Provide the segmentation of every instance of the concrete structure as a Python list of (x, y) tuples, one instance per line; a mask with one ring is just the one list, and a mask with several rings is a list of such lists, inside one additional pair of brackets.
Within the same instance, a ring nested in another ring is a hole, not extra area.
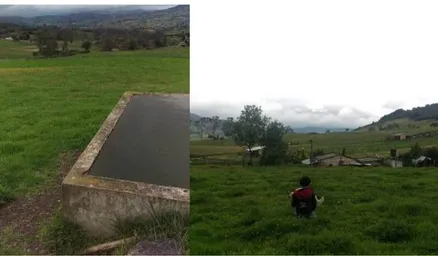
[[(331, 166), (348, 166), (346, 165), (362, 166), (362, 163), (358, 160), (354, 158), (342, 155), (335, 153), (330, 153), (322, 155), (313, 157), (313, 164), (316, 166), (328, 167)], [(304, 164), (308, 164), (307, 165), (311, 164), (309, 159), (307, 159), (301, 162)]]
[(251, 154), (252, 157), (260, 157), (262, 155), (263, 149), (266, 147), (264, 146), (255, 146), (250, 149), (245, 149), (244, 154), (244, 160), (242, 161), (246, 161), (246, 158), (249, 158)]
[[(78, 224), (92, 235), (97, 236), (112, 236), (114, 221), (132, 218), (139, 216), (149, 217), (155, 212), (177, 211), (189, 215), (190, 201), (189, 176), (189, 95), (179, 94), (151, 94), (127, 92), (122, 97), (70, 171), (62, 183), (62, 196), (63, 214), (70, 220)], [(151, 106), (149, 101), (154, 102)]]
[(393, 137), (394, 140), (405, 140), (407, 139), (405, 134), (400, 133), (398, 134), (394, 134)]
[(388, 164), (390, 166), (394, 168), (399, 168), (403, 167), (403, 162), (401, 160), (393, 159), (388, 159), (386, 160), (386, 164)]
[(383, 158), (377, 157), (364, 157), (362, 158), (358, 158), (357, 160), (361, 162), (363, 164), (369, 166), (374, 166), (379, 165), (383, 163)]

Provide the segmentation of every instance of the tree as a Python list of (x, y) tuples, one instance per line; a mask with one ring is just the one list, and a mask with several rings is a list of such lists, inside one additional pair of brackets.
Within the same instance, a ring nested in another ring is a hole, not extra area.
[(294, 131), (292, 127), (290, 126), (286, 126), (285, 129), (287, 133), (294, 133)]
[(130, 39), (128, 42), (128, 50), (136, 50), (138, 49), (138, 45), (136, 40), (134, 39)]
[(64, 53), (68, 52), (68, 44), (73, 42), (73, 33), (71, 29), (64, 29), (60, 31), (59, 36), (58, 34), (59, 39), (63, 41), (62, 48), (62, 52)]
[(190, 46), (190, 35), (191, 34), (187, 33), (185, 34), (181, 37), (181, 41), (185, 43), (185, 45)]
[(35, 42), (40, 54), (44, 56), (49, 57), (54, 55), (57, 53), (58, 45), (57, 40), (56, 42), (56, 37), (46, 29), (45, 29), (38, 31)]
[(89, 53), (92, 46), (91, 42), (87, 40), (84, 40), (82, 43), (81, 47), (88, 53)]
[(219, 117), (217, 116), (213, 116), (211, 119), (212, 125), (212, 129), (213, 135), (216, 135), (216, 131), (219, 125)]
[(229, 137), (233, 136), (234, 132), (234, 121), (233, 117), (228, 117), (226, 121), (225, 120), (222, 126), (222, 130), (225, 136)]
[(19, 42), (20, 40), (19, 36), (16, 34), (15, 34), (11, 36), (14, 42)]
[(409, 152), (410, 157), (413, 158), (417, 158), (421, 156), (423, 152), (423, 150), (421, 146), (420, 147), (419, 143), (415, 143), (411, 148)]
[(100, 45), (100, 50), (103, 51), (113, 51), (111, 50), (115, 47), (115, 43), (114, 41), (109, 34), (104, 34), (101, 36)]
[(201, 140), (202, 140), (202, 124), (201, 120), (196, 120), (194, 123), (195, 127), (196, 127), (198, 132), (199, 132)]
[(208, 122), (210, 118), (206, 117), (201, 117), (199, 120), (195, 121), (195, 125), (198, 130), (200, 134), (201, 139), (202, 141), (204, 133), (206, 126), (206, 125)]
[(265, 133), (263, 137), (263, 144), (265, 147), (261, 159), (261, 164), (266, 165), (272, 165), (277, 164), (281, 161), (285, 159), (287, 152), (288, 146), (286, 142), (284, 142), (283, 137), (286, 133), (286, 131), (282, 123), (275, 121), (268, 124)]
[(248, 149), (250, 157), (250, 163), (252, 166), (252, 157), (251, 148), (259, 143), (263, 140), (268, 122), (269, 122), (269, 118), (264, 115), (261, 108), (254, 105), (246, 105), (237, 120), (234, 124), (234, 139), (237, 145), (245, 145)]

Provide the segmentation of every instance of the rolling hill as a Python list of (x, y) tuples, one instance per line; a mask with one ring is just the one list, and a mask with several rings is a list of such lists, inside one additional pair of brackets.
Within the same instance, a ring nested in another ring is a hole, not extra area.
[(366, 130), (388, 130), (395, 129), (404, 130), (412, 128), (420, 129), (421, 128), (426, 129), (430, 129), (431, 126), (435, 127), (438, 122), (438, 102), (433, 104), (428, 104), (424, 106), (420, 107), (416, 107), (412, 109), (406, 110), (402, 109), (398, 109), (393, 112), (383, 116), (376, 122), (360, 127), (356, 129), (357, 131)]
[(162, 10), (149, 10), (128, 8), (110, 11), (92, 11), (76, 13), (55, 15), (48, 15), (32, 17), (8, 16), (4, 16), (0, 17), (0, 23), (11, 23), (26, 26), (36, 27), (46, 25), (52, 25), (62, 27), (68, 26), (72, 23), (74, 27), (83, 29), (102, 28), (143, 28), (158, 29), (170, 33), (185, 33), (189, 32), (190, 16), (190, 9), (189, 5), (180, 5)]

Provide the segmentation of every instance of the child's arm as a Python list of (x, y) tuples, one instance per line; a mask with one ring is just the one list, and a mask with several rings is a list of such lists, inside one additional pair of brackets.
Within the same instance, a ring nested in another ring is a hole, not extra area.
[(314, 196), (316, 201), (318, 205), (321, 205), (324, 201), (324, 197), (323, 196), (319, 198), (315, 195)]

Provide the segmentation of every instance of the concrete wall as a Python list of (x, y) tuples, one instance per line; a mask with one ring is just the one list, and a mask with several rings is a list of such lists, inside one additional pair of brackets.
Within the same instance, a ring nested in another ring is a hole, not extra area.
[(394, 160), (390, 159), (385, 162), (392, 167), (397, 168), (403, 167), (403, 162), (399, 160)]
[(78, 224), (92, 236), (107, 237), (113, 235), (113, 225), (117, 219), (128, 219), (136, 217), (140, 215), (147, 218), (155, 211), (161, 213), (169, 211), (178, 212), (188, 215), (190, 214), (190, 205), (189, 201), (181, 201), (144, 195), (140, 193), (136, 193), (91, 187), (74, 185), (68, 185), (64, 184), (62, 187), (63, 199), (63, 212), (65, 217)]

